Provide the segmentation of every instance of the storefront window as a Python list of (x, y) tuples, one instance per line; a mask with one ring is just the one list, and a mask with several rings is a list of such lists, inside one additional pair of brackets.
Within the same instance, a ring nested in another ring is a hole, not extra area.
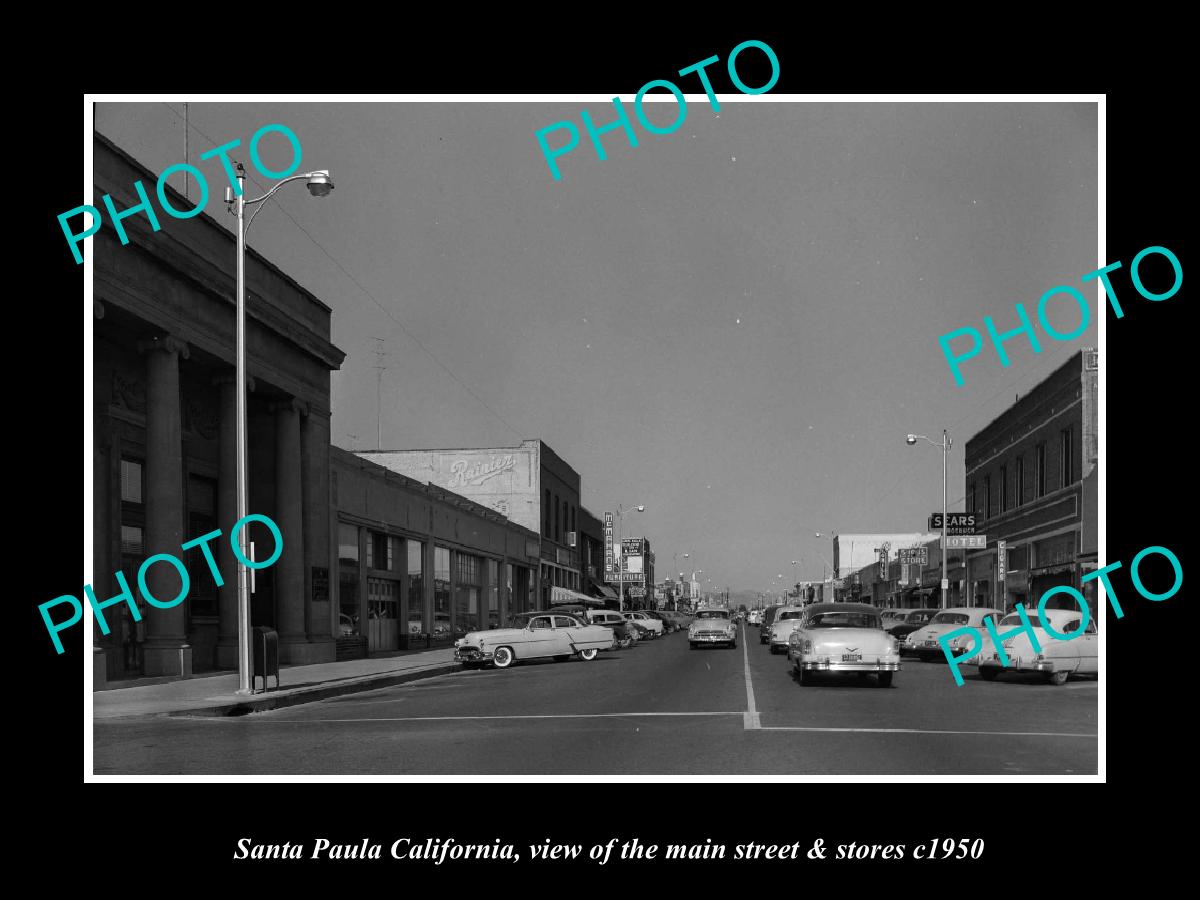
[[(186, 562), (190, 580), (188, 599), (191, 616), (216, 616), (218, 612), (217, 605), (217, 586), (201, 549), (197, 547), (186, 551)], [(217, 528), (216, 511), (216, 480), (190, 474), (188, 481), (188, 514), (189, 534), (196, 537), (209, 533)]]
[(343, 563), (357, 563), (359, 559), (358, 526), (344, 522), (339, 524), (339, 561)]
[(533, 606), (530, 595), (531, 584), (530, 569), (523, 566), (511, 566), (511, 588), (509, 612), (511, 614), (532, 610)]
[(337, 634), (342, 637), (362, 634), (359, 609), (359, 575), (358, 571), (359, 549), (359, 527), (350, 523), (339, 522), (338, 526), (339, 558), (339, 621)]
[(450, 549), (442, 547), (435, 547), (434, 567), (434, 598), (432, 632), (432, 642), (437, 643), (449, 643), (452, 639), (450, 625)]
[(344, 565), (339, 568), (339, 636), (357, 635), (361, 633), (359, 626), (359, 581), (357, 569), (351, 569)]
[(410, 635), (423, 634), (424, 572), (423, 568), (424, 552), (424, 543), (409, 539), (407, 543), (407, 570), (408, 574), (407, 597), (407, 630)]
[(460, 552), (455, 554), (454, 619), (455, 637), (461, 637), (471, 631), (480, 630), (479, 617), (482, 574), (482, 560), (478, 557)]

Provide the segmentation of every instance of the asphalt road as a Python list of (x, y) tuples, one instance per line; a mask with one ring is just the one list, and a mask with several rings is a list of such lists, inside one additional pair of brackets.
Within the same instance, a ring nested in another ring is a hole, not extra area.
[(744, 628), (736, 650), (711, 646), (691, 651), (682, 632), (623, 651), (601, 653), (593, 662), (530, 662), (502, 670), (472, 670), (302, 706), (232, 718), (149, 717), (96, 721), (94, 728), (94, 774), (518, 774), (862, 774), (885, 775), (976, 774), (1096, 774), (1098, 761), (1098, 682), (1093, 678), (1072, 679), (1059, 688), (1016, 674), (986, 683), (965, 669), (966, 685), (957, 688), (945, 664), (906, 659), (891, 688), (878, 688), (874, 679), (831, 675), (814, 686), (800, 687), (783, 655), (772, 656), (758, 641), (758, 628)]

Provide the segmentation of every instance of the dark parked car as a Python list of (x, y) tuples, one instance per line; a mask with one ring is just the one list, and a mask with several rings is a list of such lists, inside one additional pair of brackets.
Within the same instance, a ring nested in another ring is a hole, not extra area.
[(657, 611), (643, 610), (647, 615), (657, 619), (664, 623), (664, 633), (669, 633), (678, 630), (679, 626), (677, 622), (669, 616), (661, 612)]
[(768, 643), (774, 618), (778, 610), (784, 607), (781, 605), (772, 605), (765, 608), (763, 612), (760, 628), (760, 643), (764, 644)]
[(906, 614), (884, 630), (896, 638), (901, 647), (902, 654), (904, 640), (909, 634), (927, 625), (934, 615), (941, 610), (934, 608), (921, 608), (902, 611)]

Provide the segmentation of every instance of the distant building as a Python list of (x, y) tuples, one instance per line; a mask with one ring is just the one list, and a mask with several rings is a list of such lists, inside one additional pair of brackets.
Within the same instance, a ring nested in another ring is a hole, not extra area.
[(552, 586), (583, 592), (579, 549), (580, 475), (542, 440), (525, 440), (517, 447), (373, 451), (361, 451), (357, 455), (413, 479), (459, 494), (500, 513), (514, 522), (540, 535), (540, 608), (548, 608)]
[[(987, 550), (968, 552), (968, 579), (976, 604), (1012, 609), (1017, 601), (1034, 608), (1045, 591), (1062, 584), (1084, 591), (1095, 614), (1095, 580), (1082, 587), (1081, 577), (1097, 567), (1098, 353), (1089, 347), (1071, 355), (1067, 361), (966, 442), (966, 509), (977, 514), (977, 530), (987, 534)], [(999, 579), (997, 541), (1005, 541), (1004, 580)], [(1050, 607), (1074, 608), (1069, 595), (1051, 597)]]

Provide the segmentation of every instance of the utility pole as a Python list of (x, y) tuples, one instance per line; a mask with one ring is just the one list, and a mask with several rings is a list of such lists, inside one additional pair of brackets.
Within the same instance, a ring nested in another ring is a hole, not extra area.
[(382, 376), (387, 367), (382, 363), (387, 352), (384, 348), (384, 337), (374, 337), (377, 344), (374, 352), (376, 356), (376, 363), (374, 367), (378, 372), (377, 387), (377, 438), (376, 449), (383, 450), (381, 434), (381, 394)]

